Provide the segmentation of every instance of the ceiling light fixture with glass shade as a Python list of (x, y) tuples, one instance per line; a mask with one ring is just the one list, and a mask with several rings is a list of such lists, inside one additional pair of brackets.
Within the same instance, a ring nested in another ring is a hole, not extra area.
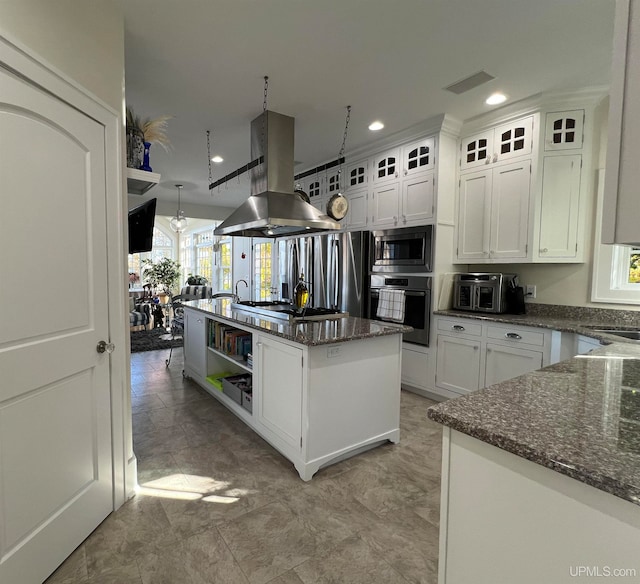
[(178, 191), (178, 207), (175, 215), (170, 221), (170, 226), (173, 231), (177, 233), (183, 233), (187, 227), (188, 221), (180, 207), (181, 207), (181, 191), (184, 185), (180, 184), (176, 184)]
[(507, 100), (507, 96), (504, 94), (498, 92), (491, 95), (486, 99), (485, 103), (488, 105), (497, 105), (503, 103)]

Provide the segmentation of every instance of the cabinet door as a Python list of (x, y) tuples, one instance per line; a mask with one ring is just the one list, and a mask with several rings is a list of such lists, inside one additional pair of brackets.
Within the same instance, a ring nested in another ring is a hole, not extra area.
[(426, 138), (404, 147), (402, 157), (402, 172), (403, 176), (407, 176), (431, 170), (435, 167), (435, 138)]
[(337, 168), (334, 172), (329, 171), (323, 181), (324, 189), (324, 195), (326, 195), (327, 199), (331, 196), (338, 193), (340, 191), (339, 178), (339, 174)]
[(346, 192), (353, 190), (365, 189), (369, 181), (369, 174), (368, 159), (347, 165), (344, 182)]
[(347, 215), (345, 219), (347, 227), (352, 228), (366, 228), (368, 221), (368, 193), (366, 189), (361, 189), (359, 190), (354, 190), (346, 194), (348, 200), (349, 206)]
[(460, 156), (460, 169), (464, 170), (488, 164), (491, 162), (493, 154), (493, 129), (485, 132), (461, 139)]
[(402, 354), (402, 367), (401, 382), (420, 389), (428, 389), (428, 364), (429, 354), (427, 353), (413, 350), (403, 345)]
[(420, 225), (433, 218), (434, 210), (434, 172), (429, 172), (402, 181), (401, 214), (401, 226)]
[(399, 202), (399, 185), (396, 183), (391, 183), (386, 185), (377, 187), (373, 189), (371, 202), (372, 204), (371, 212), (372, 218), (372, 225), (380, 227), (392, 227), (398, 225), (400, 200)]
[(393, 180), (398, 178), (400, 174), (400, 149), (393, 149), (374, 157), (373, 162), (372, 176), (374, 184)]
[(545, 156), (543, 163), (539, 243), (539, 256), (544, 259), (555, 258), (576, 258), (578, 249), (578, 230), (581, 172), (581, 156), (577, 155), (570, 156)]
[(583, 131), (585, 114), (584, 110), (572, 110), (574, 111), (555, 112), (551, 112), (546, 115), (545, 128), (544, 148), (546, 151), (569, 150), (581, 149), (583, 145)]
[(270, 337), (259, 335), (256, 344), (258, 351), (258, 368), (253, 375), (254, 385), (258, 387), (254, 401), (254, 413), (258, 422), (288, 445), (297, 450), (301, 449), (302, 423), (302, 405), (303, 383), (302, 362), (303, 350), (277, 341)]
[(184, 367), (192, 373), (205, 378), (207, 374), (207, 365), (206, 361), (207, 357), (206, 320), (203, 314), (196, 311), (185, 309), (184, 314)]
[(531, 168), (530, 160), (525, 162), (502, 166), (494, 169), (491, 202), (491, 220), (490, 253), (491, 259), (519, 258), (527, 257)]
[(541, 368), (543, 364), (543, 353), (518, 347), (504, 346), (487, 342), (486, 355), (486, 361), (484, 383), (484, 388)]
[(452, 337), (445, 335), (438, 335), (437, 341), (436, 376), (436, 385), (445, 389), (461, 394), (480, 389), (480, 360), (481, 356), (480, 341)]
[(465, 260), (483, 260), (488, 258), (490, 225), (490, 201), (492, 186), (492, 173), (490, 169), (464, 175), (460, 178), (458, 216), (458, 235), (457, 258)]
[(506, 161), (518, 157), (531, 155), (533, 147), (533, 117), (529, 116), (518, 121), (500, 126), (495, 129), (494, 140), (494, 155), (491, 162)]

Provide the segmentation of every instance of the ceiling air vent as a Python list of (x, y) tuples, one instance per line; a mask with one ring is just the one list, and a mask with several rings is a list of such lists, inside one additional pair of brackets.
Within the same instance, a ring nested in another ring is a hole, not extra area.
[(481, 71), (450, 85), (444, 88), (446, 90), (456, 94), (461, 94), (466, 92), (495, 78), (484, 71)]

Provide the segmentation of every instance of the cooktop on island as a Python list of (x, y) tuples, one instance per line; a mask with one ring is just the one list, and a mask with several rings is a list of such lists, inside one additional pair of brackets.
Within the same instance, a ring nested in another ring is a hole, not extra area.
[(311, 307), (298, 309), (289, 303), (281, 301), (241, 301), (230, 304), (232, 308), (283, 320), (296, 321), (308, 321), (334, 319), (349, 317), (348, 313), (335, 309), (318, 307), (318, 308)]

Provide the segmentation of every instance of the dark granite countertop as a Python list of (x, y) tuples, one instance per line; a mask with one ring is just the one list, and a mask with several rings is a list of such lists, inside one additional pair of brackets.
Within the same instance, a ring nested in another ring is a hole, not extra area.
[(600, 309), (588, 309), (581, 307), (559, 307), (552, 305), (549, 311), (545, 310), (544, 305), (538, 305), (542, 308), (530, 308), (526, 315), (478, 313), (451, 309), (434, 311), (434, 315), (447, 317), (464, 318), (475, 320), (541, 328), (584, 335), (600, 340), (602, 344), (609, 344), (613, 342), (624, 342), (621, 338), (610, 334), (594, 332), (593, 327), (630, 328), (640, 328), (640, 313), (632, 311), (620, 311)]
[(411, 331), (410, 327), (355, 317), (346, 317), (321, 321), (291, 322), (232, 308), (230, 299), (224, 298), (209, 300), (197, 300), (186, 302), (185, 305), (216, 317), (221, 318), (233, 324), (237, 324), (279, 337), (304, 345), (311, 346), (345, 342), (362, 339), (391, 335)]
[[(640, 505), (640, 343), (613, 342), (614, 337), (606, 335), (609, 344), (586, 355), (579, 356), (470, 394), (438, 404), (428, 410), (429, 418), (478, 439), (636, 504)], [(586, 315), (578, 322), (569, 318), (556, 320), (560, 326), (543, 323), (538, 314), (515, 317), (508, 315), (495, 315), (484, 320), (548, 328), (596, 336), (584, 328)], [(597, 323), (618, 326), (634, 326), (635, 315), (614, 315)], [(463, 316), (457, 311), (439, 311), (443, 316)], [(596, 314), (588, 322), (602, 318)], [(621, 320), (611, 321), (616, 316)]]

